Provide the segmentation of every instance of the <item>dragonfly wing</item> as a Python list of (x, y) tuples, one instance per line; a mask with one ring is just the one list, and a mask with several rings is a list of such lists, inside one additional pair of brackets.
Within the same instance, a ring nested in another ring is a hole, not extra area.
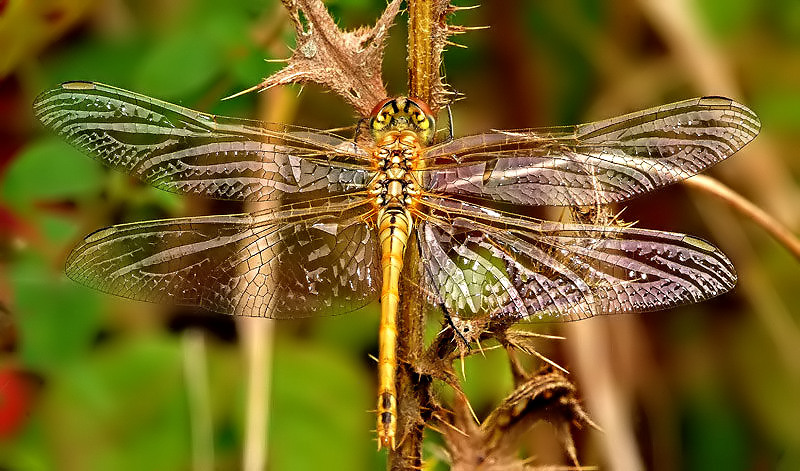
[(44, 125), (58, 133), (74, 146), (107, 165), (135, 176), (161, 189), (178, 193), (198, 194), (209, 198), (249, 201), (277, 200), (287, 194), (317, 192), (321, 195), (335, 194), (363, 188), (374, 174), (368, 155), (349, 141), (330, 133), (292, 126), (217, 116), (195, 111), (135, 93), (101, 84), (88, 82), (68, 82), (39, 95), (34, 104), (34, 113)]
[(422, 176), (422, 187), (432, 192), (471, 196), (480, 200), (492, 200), (524, 205), (587, 205), (619, 202), (687, 178), (732, 155), (753, 139), (759, 133), (760, 123), (756, 115), (746, 107), (727, 98), (703, 97), (670, 104), (598, 122), (562, 128), (516, 130), (463, 137), (428, 149), (425, 155)]
[(377, 298), (380, 282), (380, 258), (373, 230), (361, 218), (366, 208), (346, 208), (335, 205), (328, 208), (283, 209), (244, 214), (183, 218), (118, 225), (92, 233), (72, 252), (67, 262), (67, 275), (86, 285), (110, 293), (138, 300), (196, 306), (227, 314), (281, 318), (293, 318), (349, 312)]
[(735, 284), (736, 276), (733, 266), (723, 253), (709, 243), (688, 235), (626, 227), (616, 227), (558, 223), (442, 211), (440, 207), (424, 218), (418, 226), (422, 258), (428, 261), (426, 268), (427, 290), (439, 294), (439, 301), (456, 316), (500, 315), (533, 321), (567, 321), (615, 313), (650, 311), (703, 300), (726, 292)]

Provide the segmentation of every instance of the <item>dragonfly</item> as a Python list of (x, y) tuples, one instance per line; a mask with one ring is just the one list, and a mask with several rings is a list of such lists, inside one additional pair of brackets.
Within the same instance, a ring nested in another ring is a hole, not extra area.
[[(103, 163), (170, 192), (246, 202), (274, 202), (272, 208), (238, 214), (186, 217), (122, 224), (92, 232), (69, 255), (65, 269), (71, 279), (105, 292), (138, 300), (193, 306), (226, 314), (287, 319), (348, 313), (376, 300), (380, 301), (377, 420), (378, 447), (397, 447), (396, 352), (400, 278), (417, 269), (419, 288), (430, 302), (456, 318), (540, 322), (563, 322), (616, 313), (651, 311), (707, 299), (730, 290), (737, 280), (733, 264), (717, 247), (697, 237), (618, 224), (550, 221), (523, 215), (532, 206), (590, 207), (618, 203), (693, 176), (734, 154), (756, 136), (761, 126), (757, 116), (745, 106), (723, 96), (695, 98), (588, 124), (554, 128), (496, 131), (436, 141), (436, 121), (423, 101), (406, 97), (385, 99), (366, 120), (367, 133), (356, 139), (306, 127), (211, 115), (99, 83), (69, 81), (38, 96), (33, 107), (38, 120), (74, 146)], [(417, 250), (419, 267), (403, 267), (406, 253)]]

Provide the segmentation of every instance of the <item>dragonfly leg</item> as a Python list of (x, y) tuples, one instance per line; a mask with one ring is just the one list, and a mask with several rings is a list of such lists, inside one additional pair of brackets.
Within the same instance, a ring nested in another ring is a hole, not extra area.
[(448, 118), (448, 128), (449, 134), (448, 141), (452, 141), (454, 138), (454, 127), (452, 113), (450, 104), (449, 104), (445, 107), (447, 108)]

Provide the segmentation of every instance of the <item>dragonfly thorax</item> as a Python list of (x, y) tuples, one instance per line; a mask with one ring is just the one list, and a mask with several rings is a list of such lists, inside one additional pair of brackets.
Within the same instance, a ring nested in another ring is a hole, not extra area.
[(418, 191), (413, 172), (417, 165), (421, 148), (417, 134), (409, 129), (400, 132), (394, 131), (385, 133), (373, 154), (378, 167), (379, 172), (371, 186), (371, 191), (375, 198), (377, 206), (384, 208), (405, 208), (411, 205)]

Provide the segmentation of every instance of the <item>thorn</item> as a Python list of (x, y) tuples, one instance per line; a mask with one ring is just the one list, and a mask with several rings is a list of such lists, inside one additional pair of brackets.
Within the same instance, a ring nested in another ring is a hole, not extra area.
[(479, 8), (482, 4), (477, 4), (469, 6), (459, 6), (450, 4), (447, 8), (448, 12), (453, 13), (451, 12), (464, 11), (471, 10)]
[(473, 31), (489, 29), (491, 26), (472, 26), (452, 25), (447, 26), (447, 33), (451, 35), (467, 33)]
[(566, 340), (566, 337), (557, 335), (549, 334), (545, 334), (524, 330), (514, 330), (514, 333), (523, 337), (532, 337), (548, 339), (557, 340)]
[(476, 344), (479, 351), (484, 358), (486, 358), (485, 352), (480, 341), (477, 341)]
[(378, 358), (371, 354), (368, 354), (368, 357), (377, 363), (379, 362)]
[(483, 348), (483, 351), (491, 351), (503, 348), (503, 346), (498, 344), (493, 346)]
[(468, 46), (450, 41), (448, 40), (444, 40), (445, 44), (448, 45), (460, 48), (467, 49), (468, 47)]
[(265, 88), (270, 88), (270, 86), (265, 86), (263, 81), (260, 83), (247, 89), (241, 91), (229, 96), (222, 99), (223, 101), (235, 98), (250, 92), (255, 91), (260, 91)]
[(465, 400), (465, 402), (476, 424), (480, 425), (480, 422), (473, 408), (468, 400)]
[(265, 62), (272, 63), (286, 63), (290, 61), (290, 58), (286, 58), (284, 59), (264, 59)]
[[(460, 429), (454, 425), (446, 421), (442, 421), (443, 424), (448, 427), (465, 437), (468, 437), (468, 434)], [(427, 425), (425, 426), (431, 428), (429, 427), (431, 426)]]
[(430, 424), (426, 424), (425, 427), (438, 433), (441, 434), (443, 433), (442, 430), (435, 426)]
[(532, 353), (538, 358), (565, 373), (566, 374), (570, 374), (568, 370), (548, 358), (537, 351), (533, 349)]

